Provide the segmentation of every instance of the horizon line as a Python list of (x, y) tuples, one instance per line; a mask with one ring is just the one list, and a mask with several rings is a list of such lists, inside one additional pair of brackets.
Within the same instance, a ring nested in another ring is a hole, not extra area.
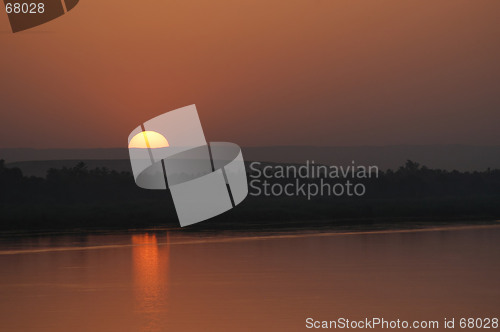
[[(450, 143), (448, 144), (397, 144), (375, 145), (299, 145), (295, 144), (289, 145), (240, 145), (244, 148), (320, 148), (367, 148), (365, 147), (373, 148), (396, 147), (493, 147), (500, 147), (500, 143), (496, 144), (476, 144), (454, 143)], [(0, 147), (0, 150), (109, 150), (120, 149), (127, 150), (129, 147), (45, 147), (41, 148), (35, 147)]]

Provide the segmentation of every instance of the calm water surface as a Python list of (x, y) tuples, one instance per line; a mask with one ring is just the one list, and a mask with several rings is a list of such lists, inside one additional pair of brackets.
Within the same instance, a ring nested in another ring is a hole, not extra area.
[(345, 234), (313, 233), (199, 235), (164, 231), (112, 234), (20, 236), (0, 239), (0, 331), (286, 331), (305, 330), (305, 319), (331, 320), (340, 317), (355, 319), (378, 317), (408, 320), (500, 316), (500, 226), (485, 226), (408, 232), (392, 232)]

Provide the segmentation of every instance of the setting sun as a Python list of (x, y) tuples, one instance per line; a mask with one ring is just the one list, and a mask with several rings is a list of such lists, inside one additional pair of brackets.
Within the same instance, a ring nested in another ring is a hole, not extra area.
[(134, 136), (130, 141), (129, 148), (160, 148), (169, 147), (169, 143), (165, 137), (159, 133), (154, 131), (143, 131)]

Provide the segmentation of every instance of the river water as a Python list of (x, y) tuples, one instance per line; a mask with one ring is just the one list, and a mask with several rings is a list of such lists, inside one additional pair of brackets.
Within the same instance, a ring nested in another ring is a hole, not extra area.
[(376, 317), (392, 320), (436, 320), (484, 317), (500, 317), (500, 226), (477, 226), (404, 231), (341, 233), (318, 232), (248, 233), (204, 234), (162, 230), (113, 233), (15, 235), (0, 237), (0, 331), (306, 331), (306, 319), (329, 321), (344, 318), (355, 320)]

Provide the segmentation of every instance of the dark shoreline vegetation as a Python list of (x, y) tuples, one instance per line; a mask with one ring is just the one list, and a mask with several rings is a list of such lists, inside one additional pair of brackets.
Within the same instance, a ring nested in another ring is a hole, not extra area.
[[(500, 219), (500, 170), (488, 170), (480, 172), (461, 172), (429, 169), (409, 160), (396, 171), (380, 171), (379, 178), (356, 179), (367, 187), (366, 195), (362, 197), (318, 197), (309, 201), (304, 197), (260, 197), (250, 196), (235, 209), (207, 221), (186, 228), (186, 230), (211, 230), (310, 229), (363, 227), (369, 229), (400, 227), (407, 225), (426, 224), (432, 225), (457, 222), (478, 223)], [(136, 186), (130, 173), (113, 171), (105, 168), (88, 169), (85, 164), (79, 163), (72, 168), (50, 169), (46, 178), (25, 177), (19, 168), (8, 168), (0, 161), (0, 231), (33, 230), (63, 230), (100, 228), (107, 229), (121, 229), (159, 227), (178, 227), (178, 221), (169, 191), (144, 190)]]

